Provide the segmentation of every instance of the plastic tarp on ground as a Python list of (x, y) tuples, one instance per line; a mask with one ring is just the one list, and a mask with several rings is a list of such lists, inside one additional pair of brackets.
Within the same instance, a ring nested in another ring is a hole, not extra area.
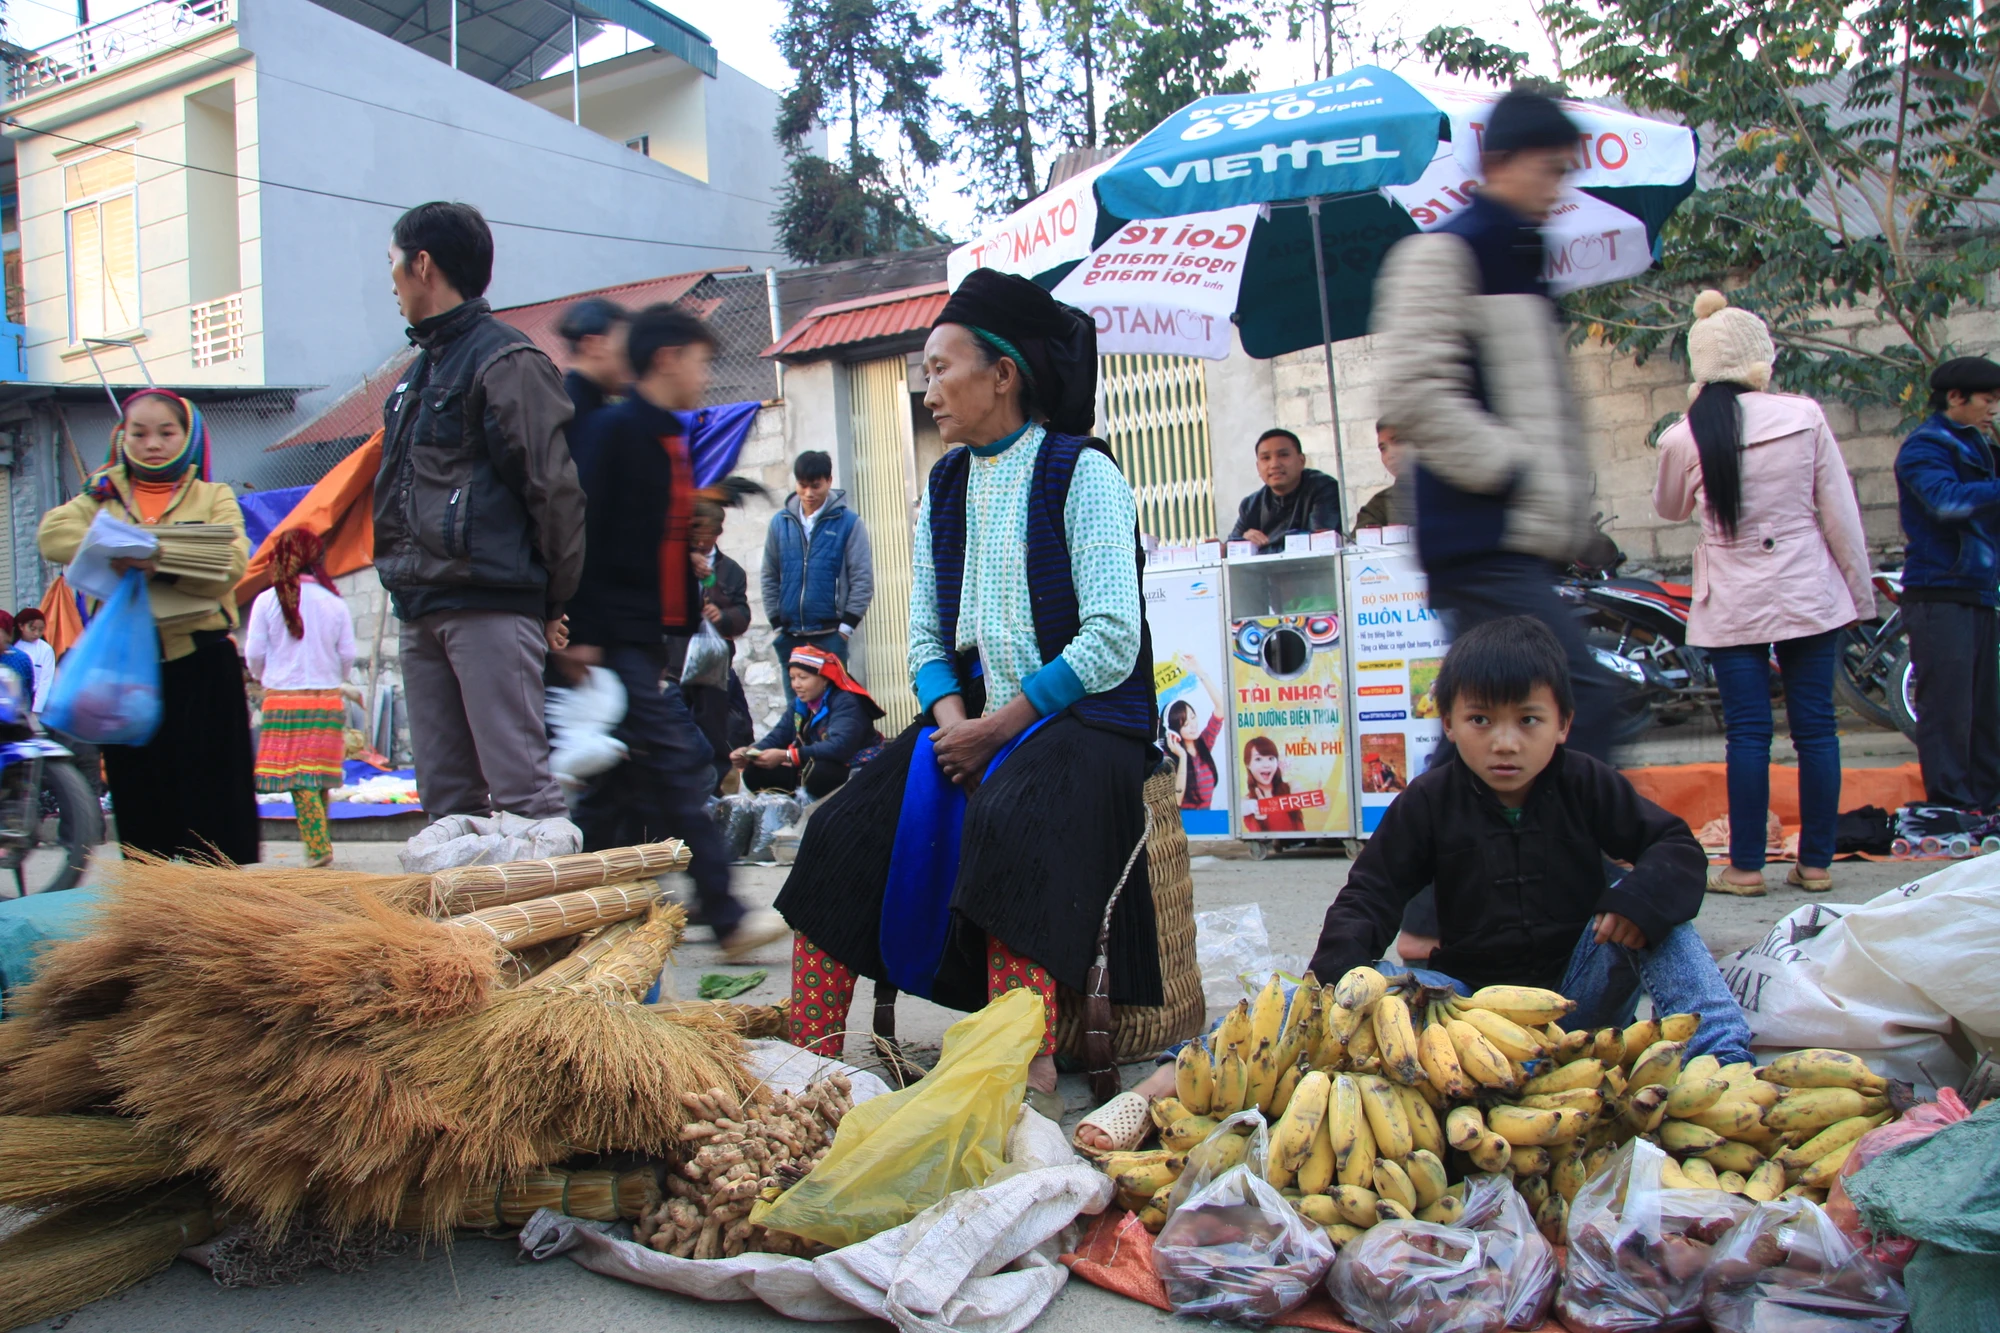
[[(329, 819), (357, 819), (380, 818), (423, 813), (421, 805), (413, 801), (405, 803), (379, 802), (335, 801), (329, 803), (327, 813)], [(414, 782), (414, 768), (383, 770), (361, 760), (347, 759), (343, 765), (343, 782), (345, 787), (356, 787), (370, 780), (388, 777)], [(259, 794), (258, 817), (266, 819), (294, 819), (296, 814), (293, 802)]]
[[(96, 888), (78, 888), (59, 892), (37, 894), (0, 901), (0, 996), (25, 986), (33, 977), (36, 956), (49, 944), (83, 934), (90, 915), (101, 899)], [(0, 997), (0, 1017), (5, 1017), (4, 999)]]
[(520, 1234), (523, 1254), (538, 1260), (565, 1254), (593, 1272), (709, 1301), (758, 1300), (793, 1319), (827, 1322), (872, 1317), (888, 1321), (903, 1333), (1017, 1333), (1032, 1323), (1062, 1289), (1069, 1273), (1056, 1259), (1072, 1242), (1077, 1215), (1102, 1212), (1113, 1193), (1110, 1179), (1075, 1154), (1060, 1128), (1024, 1106), (1008, 1141), (1009, 1175), (985, 1186), (955, 1192), (905, 1224), (814, 1259), (762, 1254), (711, 1260), (678, 1259), (634, 1243), (620, 1224), (589, 1222), (542, 1209)]
[[(1725, 763), (1695, 763), (1628, 768), (1624, 773), (1641, 795), (1684, 819), (1694, 831), (1729, 814)], [(1906, 804), (1925, 800), (1919, 765), (1908, 763), (1892, 767), (1843, 769), (1840, 806), (1844, 811), (1870, 805), (1893, 811)], [(1770, 765), (1770, 810), (1777, 815), (1788, 837), (1797, 834), (1800, 822), (1797, 767)]]

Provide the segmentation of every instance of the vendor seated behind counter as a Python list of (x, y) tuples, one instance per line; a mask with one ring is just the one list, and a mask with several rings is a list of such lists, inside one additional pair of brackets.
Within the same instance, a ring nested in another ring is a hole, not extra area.
[[(1751, 1032), (1692, 921), (1703, 901), (1706, 857), (1684, 821), (1643, 798), (1616, 769), (1563, 745), (1574, 713), (1566, 657), (1552, 631), (1530, 616), (1512, 616), (1481, 624), (1453, 642), (1433, 686), (1454, 756), (1408, 782), (1352, 865), (1345, 885), (1328, 909), (1311, 964), (1315, 976), (1331, 984), (1355, 966), (1374, 966), (1388, 975), (1410, 969), (1426, 985), (1449, 986), (1466, 995), (1485, 985), (1512, 984), (1555, 989), (1578, 1004), (1562, 1023), (1567, 1031), (1631, 1025), (1642, 989), (1656, 1014), (1695, 1013), (1701, 1021), (1685, 1055), (1711, 1053), (1725, 1063), (1751, 1060)], [(1407, 969), (1381, 961), (1409, 900), (1430, 882), (1436, 884), (1442, 942), (1425, 964)], [(1177, 1073), (1171, 1058), (1132, 1091), (1147, 1098), (1172, 1094)], [(1078, 1129), (1078, 1142), (1097, 1149), (1115, 1146), (1104, 1117), (1092, 1115)], [(1607, 882), (1606, 857), (1631, 865)]]
[(1306, 466), (1306, 457), (1298, 437), (1288, 429), (1272, 428), (1259, 437), (1255, 449), (1259, 476), (1266, 484), (1240, 502), (1238, 520), (1228, 536), (1229, 541), (1248, 540), (1258, 547), (1261, 554), (1283, 551), (1287, 533), (1340, 530), (1341, 524), (1340, 488), (1335, 478)]

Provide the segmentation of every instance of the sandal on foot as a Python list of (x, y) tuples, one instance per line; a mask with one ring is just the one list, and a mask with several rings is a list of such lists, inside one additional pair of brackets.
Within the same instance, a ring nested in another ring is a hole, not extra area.
[(1726, 878), (1727, 866), (1711, 867), (1707, 880), (1706, 888), (1708, 892), (1746, 897), (1766, 896), (1768, 890), (1761, 878), (1754, 884), (1737, 883)]
[(1816, 873), (1809, 873), (1801, 866), (1794, 864), (1785, 880), (1787, 885), (1816, 893), (1830, 891), (1833, 886), (1833, 879), (1830, 869)]
[[(1084, 1117), (1072, 1137), (1073, 1146), (1088, 1156), (1099, 1156), (1108, 1151), (1129, 1151), (1138, 1148), (1152, 1129), (1149, 1098), (1139, 1092), (1123, 1092)], [(1085, 1127), (1099, 1130), (1111, 1144), (1109, 1149), (1086, 1145), (1077, 1136)]]

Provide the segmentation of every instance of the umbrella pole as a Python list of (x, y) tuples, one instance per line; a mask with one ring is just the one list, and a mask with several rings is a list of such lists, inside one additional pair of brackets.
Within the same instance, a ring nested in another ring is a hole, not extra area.
[(1332, 346), (1329, 302), (1326, 287), (1326, 273), (1320, 219), (1321, 196), (1312, 196), (1306, 201), (1313, 244), (1317, 290), (1322, 328), (1324, 360), (1334, 438), (1336, 479), (1339, 491), (1340, 527), (1344, 536), (1348, 533), (1348, 483), (1345, 475), (1343, 442)]

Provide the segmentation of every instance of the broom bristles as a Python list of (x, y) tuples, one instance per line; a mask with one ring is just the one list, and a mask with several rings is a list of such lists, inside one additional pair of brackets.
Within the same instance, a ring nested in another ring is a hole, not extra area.
[(659, 977), (671, 952), (684, 933), (686, 910), (677, 904), (654, 903), (642, 924), (622, 939), (617, 946), (591, 964), (586, 972), (565, 988), (578, 992), (596, 994), (608, 999), (637, 1000), (645, 996)]
[(544, 860), (462, 867), (441, 872), (431, 878), (431, 908), (434, 916), (464, 914), (511, 903), (659, 875), (686, 868), (692, 859), (684, 844), (676, 839), (657, 843), (555, 857)]
[(118, 1116), (0, 1116), (0, 1206), (37, 1207), (62, 1199), (83, 1199), (142, 1188), (182, 1173), (168, 1145), (144, 1131), (138, 1123)]
[[(53, 1115), (79, 1110), (113, 1099), (117, 1091), (116, 1082), (100, 1064), (100, 1057), (134, 1021), (130, 1016), (121, 1014), (56, 1028), (44, 1043), (13, 1063), (0, 1083), (0, 1114), (34, 1116)], [(7, 1026), (31, 1021), (25, 1017), (8, 1021)]]
[(565, 987), (585, 976), (596, 963), (613, 952), (643, 924), (642, 919), (635, 917), (600, 928), (591, 934), (571, 953), (522, 984), (521, 989), (556, 989)]
[(134, 1285), (170, 1264), (184, 1248), (204, 1242), (213, 1234), (213, 1218), (197, 1192), (181, 1189), (147, 1201), (122, 1200), (76, 1208), (42, 1220), (0, 1243), (0, 1328), (15, 1328), (75, 1309)]

